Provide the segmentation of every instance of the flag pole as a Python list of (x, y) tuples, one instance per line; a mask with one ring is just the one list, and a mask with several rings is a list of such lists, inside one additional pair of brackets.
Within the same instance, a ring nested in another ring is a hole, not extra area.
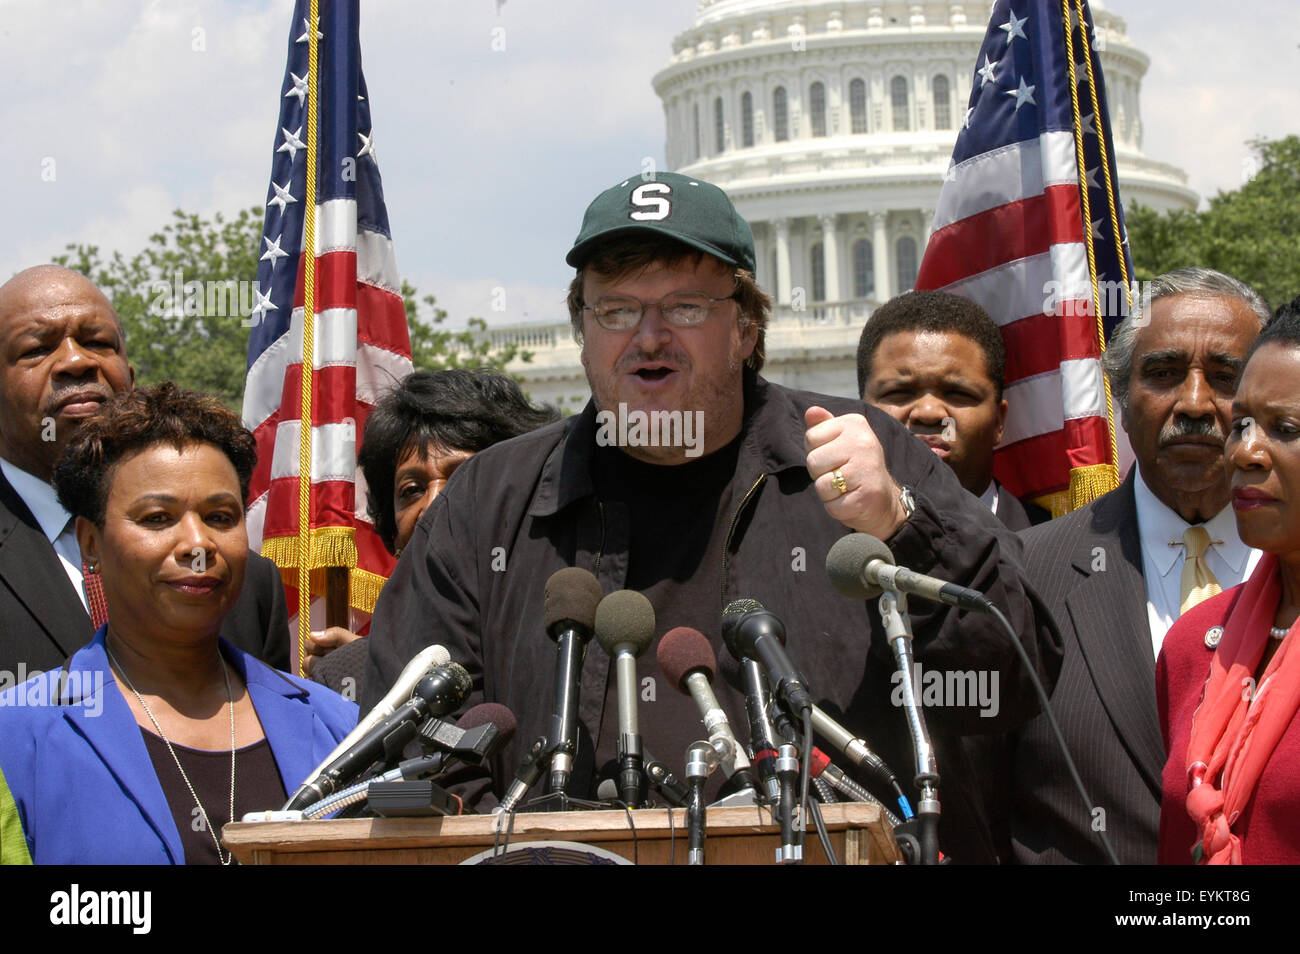
[[(1087, 257), (1099, 351), (1104, 355), (1106, 343), (1087, 180), (1087, 165), (1078, 95), (1078, 87), (1074, 53), (1073, 18), (1069, 0), (1061, 0), (1067, 64), (1071, 87), (1071, 101), (1083, 219), (1083, 234)], [(1104, 372), (1101, 376), (1105, 395), (1107, 428), (1111, 461), (1071, 467), (1068, 493), (1068, 508), (1072, 511), (1119, 486), (1118, 453), (1110, 385)], [(1110, 187), (1109, 159), (1103, 132), (1105, 124), (1100, 116), (1093, 77), (1091, 52), (1088, 48), (1082, 0), (1075, 0), (1075, 7), (1082, 36), (1093, 108), (1094, 123), (1097, 130), (1102, 165), (1105, 170), (1112, 223), (1117, 219)], [(1126, 273), (1124, 277), (1125, 295), (1129, 294)], [(1119, 257), (1123, 269), (1123, 255), (1121, 246)], [(1116, 244), (1120, 244), (1116, 224)]]
[(308, 83), (306, 157), (306, 183), (304, 201), (303, 276), (304, 282), (303, 329), (300, 402), (297, 584), (298, 606), (297, 672), (305, 676), (305, 664), (310, 631), (311, 573), (311, 472), (313, 359), (315, 304), (315, 240), (317, 181), (317, 102), (321, 85), (318, 70), (318, 48), (319, 0), (311, 0), (307, 27), (308, 57)]

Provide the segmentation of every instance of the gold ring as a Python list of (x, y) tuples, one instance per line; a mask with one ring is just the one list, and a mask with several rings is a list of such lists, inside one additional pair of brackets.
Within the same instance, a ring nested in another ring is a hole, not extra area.
[(836, 469), (831, 472), (831, 481), (840, 496), (846, 494), (848, 489), (846, 480), (841, 470)]

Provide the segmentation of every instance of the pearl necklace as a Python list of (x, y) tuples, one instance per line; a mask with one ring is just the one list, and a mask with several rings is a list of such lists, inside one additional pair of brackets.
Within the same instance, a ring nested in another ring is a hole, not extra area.
[[(156, 718), (145, 702), (143, 697), (130, 680), (121, 664), (106, 646), (106, 652), (111, 662), (133, 693), (158, 734), (162, 738), (202, 816), (204, 824), (216, 846), (218, 860), (224, 866), (230, 864), (233, 859), (233, 852), (227, 853), (223, 858), (221, 846), (205, 809), (198, 797), (195, 789), (182, 766), (171, 742), (167, 737)], [(231, 740), (231, 776), (229, 813), (230, 821), (234, 821), (235, 765), (236, 741), (233, 696), (229, 678), (229, 669), (224, 659), (221, 659), (228, 698)]]

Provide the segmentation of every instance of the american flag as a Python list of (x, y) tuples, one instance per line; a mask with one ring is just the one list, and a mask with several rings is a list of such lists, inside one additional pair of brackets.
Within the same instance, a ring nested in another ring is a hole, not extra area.
[[(309, 75), (309, 0), (297, 0), (291, 27), (258, 270), (258, 296), (252, 313), (243, 420), (256, 436), (259, 457), (250, 490), (248, 524), (250, 543), (284, 566), (313, 567), (311, 593), (323, 592), (324, 565), (351, 566), (351, 606), (368, 611), (393, 564), (366, 515), (364, 481), (356, 465), (356, 445), (379, 392), (411, 371), (411, 348), (372, 134), (370, 106), (360, 64), (358, 0), (324, 2), (317, 27), (318, 61), (315, 75)], [(303, 370), (305, 201), (307, 194), (307, 111), (317, 90), (314, 318), (311, 364), (310, 552), (299, 551), (299, 466)]]
[(948, 290), (979, 302), (1000, 327), (1007, 348), (1006, 393), (1009, 409), (1003, 440), (995, 456), (995, 477), (1016, 496), (1055, 497), (1058, 512), (1086, 501), (1116, 482), (1106, 389), (1100, 364), (1102, 342), (1126, 311), (1132, 277), (1098, 49), (1100, 45), (1086, 0), (997, 0), (979, 56), (971, 96), (942, 188), (916, 288)]

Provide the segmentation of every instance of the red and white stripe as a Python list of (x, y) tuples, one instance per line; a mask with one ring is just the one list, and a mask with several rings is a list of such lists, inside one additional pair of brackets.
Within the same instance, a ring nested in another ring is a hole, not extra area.
[[(356, 451), (369, 413), (380, 395), (412, 370), (406, 319), (391, 239), (371, 231), (358, 231), (356, 204), (353, 199), (336, 199), (316, 206), (316, 302), (312, 357), (311, 526), (354, 526), (359, 567), (386, 577), (394, 565), (367, 516), (365, 481), (356, 465)], [(255, 433), (259, 460), (251, 484), (248, 524), (251, 547), (259, 548), (264, 538), (297, 536), (303, 333), (303, 276), (299, 270), (290, 330), (264, 351), (248, 371), (244, 407), (244, 423)]]
[(945, 290), (978, 302), (999, 326), (1007, 347), (1006, 390), (1009, 412), (1003, 438), (995, 458), (995, 475), (1014, 495), (1040, 495), (1068, 488), (1070, 468), (1109, 461), (1109, 434), (1092, 289), (1084, 240), (1074, 136), (1068, 132), (1051, 132), (974, 157), (952, 167), (945, 179), (916, 288)]

